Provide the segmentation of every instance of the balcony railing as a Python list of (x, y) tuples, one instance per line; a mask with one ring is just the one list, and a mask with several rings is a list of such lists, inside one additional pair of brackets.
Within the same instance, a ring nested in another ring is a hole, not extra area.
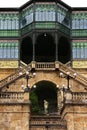
[(77, 104), (77, 105), (81, 104), (86, 105), (87, 103), (87, 92), (73, 92), (71, 93), (72, 97), (71, 95), (72, 98), (70, 99), (66, 99), (65, 101), (66, 105), (68, 103), (73, 104)]
[(72, 101), (73, 103), (82, 104), (87, 104), (87, 92), (73, 92), (72, 95)]
[(6, 104), (13, 103), (11, 104), (17, 103), (28, 103), (29, 102), (29, 98), (27, 101), (28, 102), (26, 102), (25, 97), (27, 93), (21, 92), (4, 92), (0, 93), (0, 104), (8, 103)]
[(49, 62), (51, 63), (47, 62), (36, 62), (35, 67), (36, 70), (55, 70), (55, 62)]
[[(14, 73), (12, 74), (0, 81), (0, 87), (1, 91), (5, 86), (7, 86), (15, 81), (23, 76), (26, 72), (26, 71), (30, 71), (31, 69), (31, 65), (30, 64), (26, 66), (24, 66), (24, 67), (19, 69)], [(20, 75), (20, 71), (22, 74), (23, 75)]]

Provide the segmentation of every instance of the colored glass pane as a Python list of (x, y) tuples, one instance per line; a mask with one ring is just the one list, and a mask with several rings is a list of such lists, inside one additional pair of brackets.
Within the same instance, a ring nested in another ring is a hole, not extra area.
[(8, 58), (16, 59), (14, 58), (18, 59), (18, 41), (13, 40), (15, 41), (11, 40), (13, 41), (9, 40), (11, 41), (7, 40), (2, 40), (4, 41), (0, 42), (0, 58), (5, 59), (10, 59)]
[(76, 49), (77, 53), (77, 58), (80, 58), (80, 53), (81, 55), (80, 51), (81, 51), (80, 47), (80, 43), (77, 43), (77, 51)]
[(55, 21), (55, 7), (51, 5), (38, 5), (36, 6), (35, 15), (35, 21)]

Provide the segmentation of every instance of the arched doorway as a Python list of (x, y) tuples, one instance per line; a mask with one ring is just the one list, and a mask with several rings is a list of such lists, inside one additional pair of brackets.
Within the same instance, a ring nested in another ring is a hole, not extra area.
[(42, 33), (44, 34), (39, 35), (37, 38), (35, 46), (35, 60), (39, 62), (51, 62), (55, 61), (55, 45), (53, 37), (51, 35), (47, 33)]
[(68, 40), (69, 39), (63, 36), (59, 39), (58, 50), (58, 58), (60, 62), (65, 63), (71, 60), (71, 50), (70, 41)]
[(57, 112), (57, 89), (55, 84), (49, 81), (48, 81), (42, 80), (44, 81), (40, 81), (34, 85), (36, 85), (36, 87), (34, 90), (33, 88), (30, 94), (31, 105), (32, 104), (31, 106), (33, 107), (31, 107), (32, 109), (31, 108), (32, 114), (44, 114), (45, 113), (44, 110), (44, 101), (45, 99), (48, 103), (48, 113), (51, 114)]
[(20, 58), (24, 63), (28, 64), (32, 61), (33, 51), (32, 39), (31, 38), (27, 36), (28, 37), (25, 37), (22, 41), (20, 49), (21, 55), (20, 53)]

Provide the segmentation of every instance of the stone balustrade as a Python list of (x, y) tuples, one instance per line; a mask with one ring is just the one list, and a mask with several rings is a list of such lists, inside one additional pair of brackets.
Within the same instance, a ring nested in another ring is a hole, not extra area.
[(80, 104), (85, 104), (83, 105), (87, 104), (87, 92), (71, 92), (71, 97), (73, 98), (68, 99), (70, 98), (66, 98), (65, 104), (66, 103), (70, 103), (79, 105)]
[[(28, 65), (23, 68), (18, 70), (14, 73), (4, 79), (0, 81), (0, 89), (1, 89), (6, 86), (7, 86), (12, 83), (16, 80), (22, 77), (26, 72), (26, 71), (30, 71), (31, 69), (31, 65), (30, 64)], [(21, 76), (20, 74), (21, 72)]]
[(29, 93), (19, 92), (4, 92), (0, 93), (0, 104), (2, 104), (7, 103), (7, 104), (11, 103), (15, 104), (13, 103), (29, 103)]
[(35, 66), (36, 70), (55, 70), (55, 62), (50, 63), (48, 62), (49, 63), (45, 62), (37, 62)]
[(73, 103), (82, 104), (87, 104), (87, 92), (75, 92), (73, 93), (72, 94), (72, 101)]

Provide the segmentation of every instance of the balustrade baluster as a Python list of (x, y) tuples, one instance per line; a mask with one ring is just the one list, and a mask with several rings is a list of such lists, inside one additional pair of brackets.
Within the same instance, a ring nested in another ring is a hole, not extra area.
[(82, 104), (87, 103), (87, 92), (72, 92), (72, 102), (70, 103), (76, 103), (77, 104), (81, 103)]
[(24, 98), (24, 93), (22, 92), (2, 92), (4, 93), (0, 93), (0, 100), (1, 98), (0, 102), (4, 102), (2, 101), (7, 102), (15, 102), (13, 101), (17, 102), (18, 100), (25, 101), (23, 100)]

